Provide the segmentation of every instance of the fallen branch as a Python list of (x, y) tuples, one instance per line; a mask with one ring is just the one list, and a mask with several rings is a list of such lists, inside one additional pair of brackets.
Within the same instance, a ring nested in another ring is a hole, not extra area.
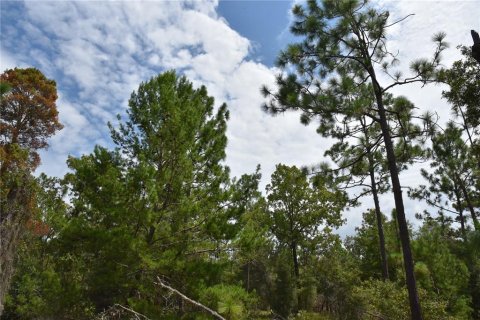
[(135, 315), (137, 319), (145, 319), (149, 320), (149, 318), (144, 315), (137, 312), (131, 309), (119, 304), (116, 304), (114, 305), (129, 312), (134, 314)]
[(201, 308), (206, 311), (212, 315), (216, 318), (222, 320), (226, 320), (225, 318), (220, 315), (220, 314), (204, 305), (188, 297), (177, 290), (162, 282), (162, 281), (157, 275), (157, 280), (159, 281), (154, 283), (157, 284), (166, 289), (178, 295), (184, 300), (192, 304)]

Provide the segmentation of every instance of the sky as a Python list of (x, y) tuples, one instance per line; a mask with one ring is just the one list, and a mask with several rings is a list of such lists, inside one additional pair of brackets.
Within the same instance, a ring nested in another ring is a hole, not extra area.
[[(0, 3), (0, 70), (17, 67), (37, 67), (48, 77), (56, 81), (59, 97), (57, 104), (64, 129), (51, 138), (49, 149), (41, 153), (42, 165), (36, 171), (59, 177), (68, 171), (65, 162), (70, 155), (75, 157), (92, 152), (95, 144), (113, 148), (106, 122), (118, 123), (115, 116), (120, 113), (124, 120), (130, 94), (144, 81), (161, 72), (172, 69), (187, 76), (196, 86), (205, 85), (218, 106), (224, 102), (228, 104), (231, 116), (228, 128), (227, 164), (231, 169), (232, 177), (254, 172), (258, 163), (262, 168), (262, 189), (266, 185), (277, 163), (301, 166), (313, 165), (324, 160), (323, 154), (332, 142), (315, 134), (316, 125), (304, 126), (299, 123), (299, 114), (289, 113), (273, 117), (262, 112), (260, 107), (264, 100), (260, 93), (261, 85), (273, 87), (275, 75), (279, 72), (274, 63), (277, 53), (289, 43), (298, 40), (289, 33), (289, 26), (292, 20), (290, 10), (293, 4), (302, 1), (218, 1), (214, 0), (158, 1), (2, 1)], [(430, 40), (435, 31), (446, 31), (450, 48), (443, 54), (443, 63), (447, 67), (460, 58), (459, 52), (455, 47), (460, 44), (471, 44), (470, 29), (480, 30), (479, 1), (387, 1), (375, 0), (375, 6), (390, 11), (392, 22), (411, 13), (415, 15), (392, 27), (388, 34), (390, 50), (399, 53), (400, 69), (408, 70), (409, 60), (432, 55), (434, 47)], [(393, 93), (407, 96), (422, 111), (428, 110), (437, 112), (443, 122), (451, 118), (449, 106), (441, 97), (442, 86), (402, 86)], [(361, 212), (373, 206), (369, 198), (365, 198), (362, 206), (345, 212), (347, 223), (338, 231), (343, 235), (351, 234), (361, 221)], [(419, 165), (401, 175), (401, 185), (414, 186), (422, 182), (419, 173)], [(426, 208), (423, 203), (406, 199), (407, 218), (414, 223), (414, 214)], [(387, 215), (393, 207), (393, 197), (388, 194), (381, 197), (382, 208)]]

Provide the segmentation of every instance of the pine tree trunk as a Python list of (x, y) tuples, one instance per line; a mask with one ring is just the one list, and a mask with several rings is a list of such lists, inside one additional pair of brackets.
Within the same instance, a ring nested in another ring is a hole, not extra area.
[(463, 215), (463, 207), (461, 203), (460, 191), (459, 191), (457, 186), (455, 183), (454, 189), (455, 187), (454, 191), (457, 202), (457, 209), (459, 213), (460, 222), (462, 237), (465, 242), (466, 240), (465, 220), (465, 219)]
[(382, 215), (379, 202), (377, 186), (375, 178), (375, 174), (374, 161), (369, 140), (369, 136), (368, 131), (366, 125), (365, 119), (361, 119), (361, 122), (366, 141), (368, 164), (369, 168), (369, 172), (371, 183), (371, 189), (374, 201), (376, 218), (377, 222), (377, 227), (379, 239), (379, 244), (381, 257), (382, 273), (383, 280), (385, 281), (389, 280), (388, 264), (386, 250), (384, 232), (383, 228)]
[(467, 207), (469, 208), (471, 215), (472, 221), (474, 225), (475, 230), (479, 230), (480, 226), (479, 225), (478, 219), (476, 218), (476, 214), (472, 203), (467, 189), (462, 181), (460, 181), (460, 186), (464, 195), (465, 199), (467, 203)]
[(411, 320), (423, 320), (416, 285), (416, 281), (414, 271), (414, 264), (411, 249), (407, 221), (405, 216), (405, 212), (402, 193), (392, 139), (390, 133), (390, 129), (387, 120), (385, 108), (383, 104), (383, 92), (375, 77), (375, 73), (372, 66), (370, 72), (375, 94), (382, 133), (384, 140), (387, 156), (388, 166), (391, 177), (392, 189), (394, 196), (396, 211), (404, 262), (406, 277), (406, 283), (408, 291), (411, 315)]
[(248, 261), (247, 264), (247, 292), (251, 291), (250, 290), (250, 261)]
[(371, 155), (369, 153), (369, 167), (371, 183), (371, 188), (375, 206), (375, 210), (379, 240), (382, 268), (382, 274), (384, 281), (390, 280), (389, 279), (388, 264), (385, 244), (385, 240), (382, 219), (382, 214), (380, 208), (378, 196), (378, 191), (376, 186), (375, 175), (373, 165), (373, 159), (371, 159)]

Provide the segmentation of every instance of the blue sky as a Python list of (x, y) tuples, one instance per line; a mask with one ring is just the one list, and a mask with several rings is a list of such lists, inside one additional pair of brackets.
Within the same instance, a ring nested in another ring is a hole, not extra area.
[[(176, 69), (197, 85), (205, 84), (218, 105), (226, 101), (231, 112), (228, 133), (227, 163), (235, 176), (254, 171), (257, 164), (261, 164), (263, 176), (262, 186), (266, 185), (276, 163), (301, 166), (318, 163), (331, 142), (315, 134), (315, 126), (303, 127), (298, 120), (299, 114), (287, 114), (272, 118), (259, 110), (263, 100), (258, 89), (264, 84), (272, 86), (278, 70), (273, 65), (277, 52), (293, 39), (288, 30), (292, 1), (220, 1), (212, 0), (160, 1), (80, 1), (76, 2), (56, 1), (1, 1), (0, 2), (0, 69), (34, 66), (56, 81), (59, 94), (58, 106), (61, 121), (66, 127), (50, 141), (50, 148), (41, 154), (43, 163), (39, 170), (51, 175), (62, 176), (67, 170), (65, 162), (69, 155), (78, 156), (92, 151), (95, 144), (111, 146), (106, 122), (116, 123), (116, 114), (124, 115), (131, 92), (137, 88), (139, 83), (164, 70)], [(390, 49), (400, 51), (401, 68), (408, 70), (408, 62), (415, 58), (429, 55), (433, 49), (429, 38), (437, 31), (446, 31), (451, 47), (443, 56), (446, 67), (459, 57), (455, 45), (471, 43), (469, 29), (480, 29), (480, 19), (478, 15), (478, 1), (387, 1), (375, 0), (375, 5), (391, 11), (392, 21), (411, 13), (416, 14), (390, 30)], [(434, 110), (444, 119), (450, 119), (449, 107), (440, 97), (442, 88), (433, 86), (422, 89), (418, 87), (399, 88), (396, 93), (406, 95), (422, 110)], [(348, 224), (340, 231), (344, 234), (351, 233), (361, 219), (361, 211), (371, 206), (367, 199), (362, 207), (346, 213)], [(415, 167), (401, 177), (403, 185), (418, 185), (419, 168)], [(423, 210), (425, 204), (409, 201), (406, 206), (411, 220), (415, 212)], [(392, 207), (391, 195), (382, 197), (382, 204), (388, 214)]]
[(292, 2), (287, 0), (281, 1), (233, 1), (220, 1), (218, 8), (219, 14), (224, 17), (232, 28), (251, 41), (253, 45), (252, 54), (253, 58), (269, 66), (273, 66), (278, 52), (284, 48), (287, 43), (293, 38), (289, 32), (289, 16)]

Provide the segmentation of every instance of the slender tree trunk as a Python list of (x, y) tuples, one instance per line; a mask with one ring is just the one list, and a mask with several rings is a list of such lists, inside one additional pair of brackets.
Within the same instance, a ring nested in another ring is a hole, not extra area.
[(467, 205), (471, 214), (472, 220), (475, 230), (479, 230), (480, 227), (476, 215), (474, 208), (472, 203), (467, 189), (462, 181), (460, 181), (460, 186), (465, 198)]
[(469, 139), (471, 147), (473, 145), (474, 145), (472, 137), (468, 128), (468, 127), (465, 115), (461, 107), (459, 107), (459, 111), (460, 111), (462, 117), (464, 130), (467, 132), (467, 135)]
[(384, 231), (383, 229), (382, 214), (380, 208), (378, 196), (378, 191), (376, 186), (375, 175), (373, 167), (373, 160), (369, 154), (369, 167), (373, 199), (374, 199), (376, 219), (377, 221), (377, 226), (379, 238), (380, 251), (381, 255), (382, 271), (383, 281), (389, 280), (388, 264), (385, 243)]
[(146, 239), (147, 244), (151, 245), (153, 241), (154, 236), (156, 228), (154, 226), (150, 226), (149, 229)]
[[(470, 148), (472, 148), (472, 150), (475, 146), (475, 144), (469, 129), (467, 123), (466, 117), (461, 107), (458, 107), (459, 110), (463, 121), (463, 127), (467, 134), (469, 142), (470, 142)], [(474, 156), (476, 157), (478, 168), (480, 168), (480, 158), (477, 153), (476, 155), (474, 152)]]
[(381, 258), (382, 272), (383, 280), (385, 281), (389, 280), (388, 264), (386, 250), (384, 232), (383, 228), (382, 215), (379, 202), (377, 186), (375, 178), (375, 174), (374, 161), (371, 151), (371, 147), (370, 147), (368, 131), (367, 131), (365, 119), (361, 119), (361, 122), (365, 136), (367, 148), (367, 154), (369, 168), (369, 172), (371, 183), (371, 189), (373, 197), (375, 207), (375, 211), (377, 223), (377, 227), (379, 238), (379, 243)]
[(387, 120), (385, 108), (383, 104), (383, 92), (375, 77), (375, 72), (372, 66), (370, 72), (372, 79), (372, 83), (374, 88), (381, 128), (387, 155), (388, 167), (391, 175), (392, 189), (394, 196), (396, 211), (404, 262), (406, 277), (406, 283), (408, 291), (411, 315), (411, 320), (423, 320), (419, 299), (416, 286), (416, 281), (414, 271), (414, 264), (412, 255), (407, 221), (406, 219), (402, 193), (395, 154), (389, 126)]
[(466, 240), (465, 220), (465, 218), (464, 220), (463, 211), (463, 207), (461, 203), (460, 191), (459, 191), (457, 186), (455, 182), (454, 191), (455, 195), (457, 204), (457, 209), (459, 213), (460, 222), (461, 230), (462, 237), (465, 242)]
[(248, 261), (247, 264), (247, 292), (251, 291), (250, 290), (250, 261)]
[(300, 279), (299, 278), (299, 269), (297, 253), (297, 246), (295, 241), (294, 240), (291, 244), (292, 256), (294, 265), (294, 269), (296, 280)]
[(465, 219), (463, 215), (463, 208), (460, 207), (459, 214), (460, 221), (461, 227), (461, 231), (463, 239), (466, 240), (466, 234), (465, 223)]

